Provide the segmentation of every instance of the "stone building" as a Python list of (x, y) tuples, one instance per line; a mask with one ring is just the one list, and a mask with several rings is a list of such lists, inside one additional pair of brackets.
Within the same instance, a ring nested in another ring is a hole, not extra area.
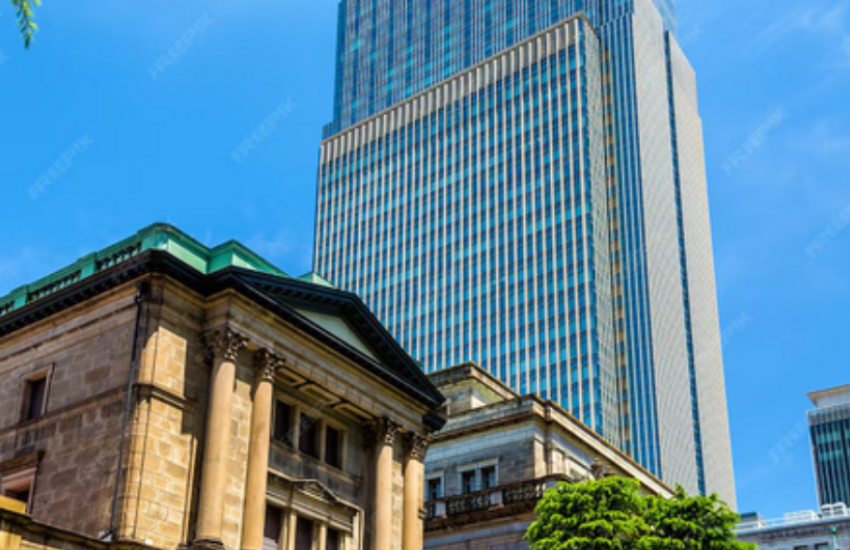
[(293, 279), (235, 241), (210, 249), (169, 225), (155, 225), (118, 244), (84, 258), (56, 273), (0, 299), (0, 492), (0, 540), (3, 550), (56, 548), (109, 550), (113, 548), (287, 550), (419, 550), (422, 545), (422, 508), (425, 438), (444, 422), (435, 412), (444, 398), (356, 296), (331, 287), (315, 275)]
[(447, 399), (442, 413), (447, 419), (446, 427), (432, 437), (426, 462), (426, 495), (425, 550), (521, 550), (529, 547), (522, 539), (533, 518), (533, 508), (545, 490), (562, 481), (572, 482), (614, 475), (637, 479), (646, 493), (672, 497), (672, 489), (556, 404), (533, 395), (521, 396), (474, 364), (464, 364), (429, 376)]

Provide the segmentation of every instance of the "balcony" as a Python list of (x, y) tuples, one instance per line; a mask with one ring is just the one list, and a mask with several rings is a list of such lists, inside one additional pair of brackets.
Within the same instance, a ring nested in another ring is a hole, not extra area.
[(569, 482), (569, 477), (562, 475), (555, 475), (515, 484), (499, 486), (485, 490), (426, 502), (426, 530), (433, 530), (454, 523), (458, 520), (469, 521), (469, 514), (482, 515), (481, 519), (517, 514), (532, 510), (536, 504), (547, 490), (556, 486), (558, 482)]
[(342, 470), (331, 466), (277, 441), (273, 441), (270, 449), (269, 468), (290, 480), (305, 481), (317, 481), (337, 496), (351, 503), (361, 504), (362, 490), (362, 479)]

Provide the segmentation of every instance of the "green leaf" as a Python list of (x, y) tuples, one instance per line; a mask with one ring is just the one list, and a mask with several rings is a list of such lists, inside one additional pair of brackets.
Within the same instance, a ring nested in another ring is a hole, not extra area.
[(34, 37), (34, 33), (38, 31), (38, 27), (33, 20), (34, 16), (33, 6), (39, 7), (41, 4), (41, 0), (12, 0), (12, 4), (17, 8), (18, 26), (24, 41), (24, 47), (28, 49)]

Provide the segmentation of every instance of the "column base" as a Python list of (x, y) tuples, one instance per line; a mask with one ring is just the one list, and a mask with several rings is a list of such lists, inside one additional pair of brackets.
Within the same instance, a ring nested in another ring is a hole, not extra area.
[(225, 546), (222, 541), (213, 539), (198, 539), (193, 542), (189, 550), (226, 550)]

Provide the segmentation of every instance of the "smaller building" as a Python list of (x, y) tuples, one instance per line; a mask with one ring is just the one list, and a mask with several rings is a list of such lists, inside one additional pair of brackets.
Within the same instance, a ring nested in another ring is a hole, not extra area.
[(737, 532), (740, 540), (757, 544), (760, 550), (847, 550), (850, 546), (850, 512), (845, 504), (825, 505), (819, 513), (812, 511), (804, 511), (785, 514), (782, 519), (766, 520), (757, 514), (744, 514)]
[(637, 479), (645, 492), (670, 497), (673, 493), (672, 489), (556, 404), (533, 395), (521, 396), (478, 366), (469, 363), (430, 375), (430, 379), (447, 399), (441, 414), (448, 419), (445, 428), (432, 437), (426, 460), (425, 488), (426, 496), (425, 548), (431, 550), (517, 550), (529, 547), (522, 539), (534, 517), (533, 508), (545, 491), (560, 481), (573, 482), (613, 475)]
[(809, 396), (816, 408), (808, 413), (811, 437), (811, 442), (818, 489), (819, 502), (821, 506), (834, 503), (850, 504), (850, 384), (810, 393)]

